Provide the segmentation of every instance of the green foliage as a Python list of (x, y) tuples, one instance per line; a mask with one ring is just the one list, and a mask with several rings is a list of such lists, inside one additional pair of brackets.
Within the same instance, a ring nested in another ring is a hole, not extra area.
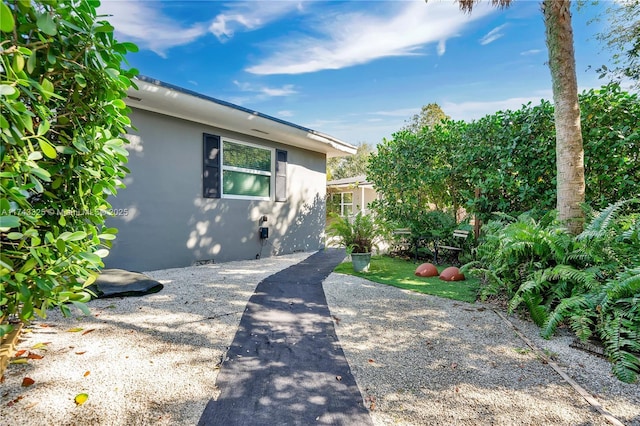
[(598, 34), (596, 38), (602, 42), (612, 54), (613, 70), (603, 65), (599, 70), (602, 77), (609, 77), (618, 81), (625, 79), (630, 80), (636, 89), (640, 88), (640, 0), (627, 0), (623, 2), (614, 2), (606, 9), (607, 25), (603, 26), (607, 30)]
[(466, 126), (465, 122), (454, 122), (450, 121), (431, 128), (425, 127), (418, 133), (403, 131), (396, 133), (392, 140), (386, 140), (378, 146), (378, 151), (370, 159), (367, 174), (368, 178), (382, 197), (371, 205), (384, 220), (402, 228), (410, 228), (419, 236), (433, 228), (427, 215), (430, 210), (444, 210), (448, 208), (452, 211), (451, 217), (459, 204), (461, 188), (466, 188), (465, 183), (457, 180), (457, 176), (453, 172), (453, 165), (451, 145), (462, 137), (462, 133)]
[[(378, 152), (371, 157), (367, 175), (383, 198), (377, 204), (378, 211), (385, 219), (402, 224), (408, 228), (412, 222), (419, 228), (423, 213), (430, 209), (453, 210), (460, 206), (465, 207), (468, 213), (476, 214), (485, 222), (491, 219), (494, 212), (531, 212), (532, 216), (537, 217), (554, 208), (556, 201), (556, 165), (554, 115), (553, 104), (543, 100), (537, 105), (528, 104), (515, 111), (500, 111), (470, 123), (447, 121), (431, 128), (427, 127), (416, 133), (401, 130), (379, 145)], [(598, 210), (618, 200), (637, 196), (640, 183), (640, 102), (637, 95), (622, 91), (618, 85), (612, 84), (599, 89), (587, 91), (580, 95), (580, 100), (585, 158), (586, 202)], [(480, 189), (481, 197), (475, 198), (475, 189)]]
[(616, 376), (627, 383), (635, 381), (640, 370), (640, 310), (638, 303), (640, 299), (640, 213), (630, 208), (640, 203), (640, 198), (618, 202), (590, 215), (590, 221), (581, 234), (572, 238), (550, 214), (537, 221), (525, 214), (515, 220), (503, 214), (500, 219), (485, 224), (483, 241), (477, 249), (477, 261), (462, 268), (483, 276), (485, 282), (482, 294), (505, 292), (509, 297), (510, 311), (525, 306), (536, 324), (542, 327), (542, 336), (550, 338), (561, 323), (567, 322), (578, 337), (585, 340), (594, 336), (602, 341)]
[(357, 148), (356, 154), (344, 157), (334, 157), (327, 159), (327, 180), (335, 180), (352, 177), (362, 176), (366, 175), (366, 169), (368, 160), (374, 149), (372, 146), (366, 143), (361, 143)]
[(346, 248), (348, 253), (371, 253), (381, 235), (381, 230), (373, 216), (359, 212), (355, 217), (342, 216), (334, 215), (331, 222), (327, 228), (328, 235), (337, 238), (337, 243)]
[(29, 321), (36, 314), (44, 317), (49, 307), (58, 305), (65, 314), (69, 313), (68, 302), (86, 310), (83, 303), (91, 298), (86, 288), (95, 279), (117, 230), (102, 227), (110, 208), (107, 197), (116, 193), (127, 170), (124, 166), (127, 160), (126, 140), (121, 137), (130, 123), (124, 99), (136, 70), (123, 70), (121, 64), (127, 51), (137, 51), (132, 43), (118, 43), (113, 36), (113, 27), (96, 15), (97, 1), (61, 0), (56, 2), (42, 1), (2, 3), (0, 63), (0, 134), (2, 143), (0, 154), (0, 235), (1, 241), (0, 268), (0, 306), (3, 314), (16, 315), (23, 321)]
[(440, 106), (436, 103), (430, 103), (422, 107), (420, 113), (413, 116), (402, 129), (414, 133), (418, 133), (426, 127), (429, 128), (433, 128), (443, 121), (450, 120), (450, 117), (444, 113)]

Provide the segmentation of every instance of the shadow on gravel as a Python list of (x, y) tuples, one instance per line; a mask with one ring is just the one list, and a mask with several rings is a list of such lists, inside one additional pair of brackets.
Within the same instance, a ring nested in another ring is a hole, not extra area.
[(239, 327), (216, 382), (221, 393), (217, 401), (210, 400), (201, 417), (199, 425), (253, 425), (278, 424), (300, 425), (315, 424), (370, 425), (371, 421), (336, 335), (321, 283), (345, 256), (344, 250), (326, 250), (317, 253), (300, 263), (271, 276), (259, 283), (247, 306)]

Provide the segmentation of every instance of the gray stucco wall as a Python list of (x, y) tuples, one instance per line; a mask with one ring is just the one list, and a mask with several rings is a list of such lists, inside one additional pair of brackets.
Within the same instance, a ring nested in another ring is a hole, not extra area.
[[(323, 236), (325, 221), (326, 155), (247, 135), (239, 134), (155, 113), (134, 109), (130, 117), (137, 130), (129, 135), (129, 168), (131, 172), (124, 181), (127, 187), (109, 199), (116, 216), (107, 220), (107, 225), (120, 229), (110, 254), (105, 260), (106, 267), (142, 271), (188, 266), (200, 261), (220, 262), (251, 259), (302, 251), (314, 251), (323, 247)], [(210, 133), (272, 148), (285, 149), (288, 153), (287, 180), (288, 202), (229, 199), (206, 199), (202, 197), (202, 145), (203, 133)], [(268, 216), (269, 238), (265, 241), (259, 240), (258, 229), (262, 215)]]

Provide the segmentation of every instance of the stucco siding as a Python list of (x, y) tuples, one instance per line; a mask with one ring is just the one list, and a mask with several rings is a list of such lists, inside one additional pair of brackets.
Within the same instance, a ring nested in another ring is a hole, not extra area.
[[(323, 247), (326, 154), (304, 150), (265, 139), (233, 132), (146, 111), (134, 109), (130, 117), (137, 130), (128, 135), (130, 156), (128, 167), (131, 172), (124, 181), (127, 187), (110, 199), (116, 217), (108, 218), (107, 225), (120, 229), (109, 256), (105, 260), (106, 266), (140, 271), (187, 266), (199, 261), (219, 262), (252, 259), (297, 251), (312, 251)], [(208, 199), (202, 197), (202, 146), (203, 132), (272, 148), (288, 151), (287, 180), (288, 202), (229, 199)], [(263, 226), (269, 226), (269, 238), (264, 241), (259, 240), (258, 229), (262, 215), (268, 216)]]

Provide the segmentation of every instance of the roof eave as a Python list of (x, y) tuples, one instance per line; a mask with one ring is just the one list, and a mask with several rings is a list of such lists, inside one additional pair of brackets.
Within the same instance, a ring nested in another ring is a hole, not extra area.
[(141, 75), (135, 82), (139, 89), (130, 88), (126, 102), (129, 107), (150, 111), (236, 132), (250, 135), (283, 143), (312, 151), (324, 153), (329, 157), (337, 157), (355, 154), (357, 150), (355, 146), (328, 135), (236, 105), (158, 81)]

